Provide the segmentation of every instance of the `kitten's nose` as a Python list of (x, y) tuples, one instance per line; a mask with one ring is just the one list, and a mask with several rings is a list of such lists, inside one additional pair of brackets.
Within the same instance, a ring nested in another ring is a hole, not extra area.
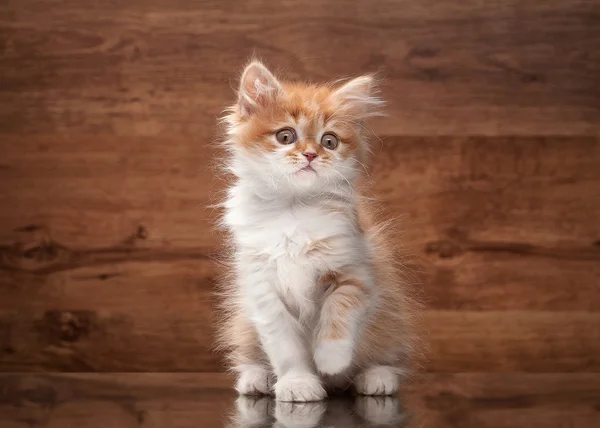
[(308, 159), (309, 163), (313, 160), (318, 156), (317, 153), (311, 152), (303, 152), (302, 155), (306, 157)]

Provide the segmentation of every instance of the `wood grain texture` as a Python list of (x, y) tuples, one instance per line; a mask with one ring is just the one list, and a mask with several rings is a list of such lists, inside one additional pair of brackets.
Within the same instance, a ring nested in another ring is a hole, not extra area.
[[(292, 427), (281, 419), (275, 425), (275, 419), (284, 415), (289, 403), (276, 403), (264, 398), (264, 424), (236, 425), (231, 423), (239, 414), (234, 403), (235, 395), (230, 382), (223, 374), (0, 374), (0, 423), (2, 428), (83, 426), (88, 427), (217, 427), (239, 428), (251, 426), (265, 426)], [(321, 403), (300, 404), (296, 409), (304, 421), (321, 419), (323, 426), (334, 428), (366, 428), (386, 426), (409, 428), (477, 427), (492, 428), (541, 426), (550, 428), (570, 426), (581, 428), (595, 428), (600, 421), (600, 378), (597, 373), (565, 374), (478, 374), (428, 374), (414, 383), (403, 386), (399, 398), (387, 398), (387, 404), (393, 401), (403, 423), (391, 425), (377, 424), (387, 412), (382, 400), (369, 397), (341, 397)], [(260, 409), (261, 400), (254, 398), (251, 408)], [(371, 419), (363, 418), (370, 413)]]
[[(0, 371), (65, 371), (150, 372), (159, 369), (175, 372), (202, 372), (223, 370), (218, 356), (210, 351), (212, 335), (210, 324), (205, 317), (211, 306), (198, 303), (180, 304), (177, 311), (160, 310), (154, 311), (145, 305), (149, 298), (130, 304), (128, 309), (107, 311), (94, 306), (94, 310), (58, 309), (31, 311), (0, 311)], [(422, 314), (423, 326), (423, 340), (429, 346), (424, 351), (423, 365), (426, 370), (438, 372), (471, 371), (575, 372), (600, 371), (600, 314), (587, 312), (567, 312), (563, 313), (520, 311), (487, 311), (483, 312), (426, 311)], [(191, 297), (182, 293), (181, 300)]]
[(552, 428), (556, 428), (568, 426), (589, 428), (597, 426), (600, 421), (598, 386), (600, 381), (597, 373), (591, 374), (512, 374), (462, 373), (460, 374), (438, 374), (428, 375), (420, 382), (408, 387), (405, 395), (406, 407), (421, 418), (415, 417), (415, 426), (434, 427), (472, 427), (507, 428), (536, 426)]
[(0, 67), (0, 128), (18, 133), (51, 132), (206, 136), (216, 117), (231, 99), (231, 87), (242, 64), (254, 53), (293, 78), (321, 80), (378, 70), (385, 79), (384, 93), (389, 102), (388, 116), (377, 129), (389, 135), (558, 135), (598, 134), (600, 127), (600, 65), (600, 10), (595, 0), (529, 2), (525, 0), (463, 1), (434, 1), (394, 0), (378, 1), (376, 6), (362, 0), (321, 2), (304, 0), (278, 8), (258, 0), (245, 2), (242, 8), (236, 1), (144, 1), (83, 3), (73, 0), (59, 0), (49, 10), (42, 0), (24, 0), (0, 5), (0, 41), (4, 52)]
[(321, 80), (379, 70), (388, 116), (372, 124), (381, 141), (375, 139), (371, 194), (381, 201), (383, 211), (400, 218), (401, 243), (413, 257), (405, 261), (425, 301), (424, 328), (429, 346), (427, 368), (438, 371), (592, 371), (599, 370), (600, 256), (600, 9), (597, 1), (454, 0), (298, 1), (277, 8), (264, 1), (112, 0), (99, 2), (22, 0), (0, 3), (0, 371), (20, 370), (109, 371), (211, 371), (220, 369), (219, 357), (212, 352), (212, 312), (218, 238), (211, 227), (218, 212), (207, 207), (217, 201), (224, 182), (213, 171), (219, 155), (211, 143), (217, 135), (216, 118), (232, 98), (238, 70), (253, 52), (291, 78)]
[(600, 371), (600, 314), (596, 312), (567, 312), (563, 313), (527, 311), (487, 311), (479, 312), (459, 311), (426, 311), (423, 316), (425, 337), (430, 346), (429, 362), (425, 367), (431, 371), (445, 372), (462, 371), (481, 371), (500, 372), (504, 371), (541, 372), (555, 372)]
[(6, 374), (0, 377), (0, 428), (17, 428), (31, 425), (50, 428), (76, 426), (93, 428), (110, 427), (223, 427), (226, 413), (230, 411), (234, 395), (229, 381), (223, 375), (213, 374), (196, 375), (126, 374), (80, 374), (53, 376), (45, 375), (23, 376)]
[[(208, 165), (214, 151), (184, 139), (91, 137), (7, 136), (0, 196), (2, 202), (0, 252), (0, 370), (133, 371), (218, 371), (220, 358), (212, 352), (211, 296), (217, 271), (213, 258), (217, 239), (210, 229), (216, 213), (206, 208), (222, 185)], [(429, 138), (387, 137), (375, 150), (372, 192), (389, 213), (400, 213), (405, 239), (397, 243), (414, 249), (413, 269), (423, 269), (427, 281), (422, 290), (428, 309), (423, 319), (429, 345), (427, 369), (439, 371), (475, 370), (582, 371), (599, 370), (600, 246), (600, 186), (600, 140), (594, 137), (548, 138)]]
[[(38, 371), (53, 370), (76, 371), (149, 371), (161, 369), (168, 371), (207, 371), (219, 369), (219, 357), (212, 352), (212, 330), (210, 317), (212, 308), (210, 283), (202, 277), (201, 267), (193, 261), (166, 261), (159, 262), (134, 262), (120, 263), (107, 273), (86, 267), (55, 275), (51, 279), (55, 286), (44, 286), (41, 282), (25, 284), (19, 291), (7, 292), (3, 297), (12, 294), (13, 298), (4, 300), (0, 312), (0, 364), (3, 371)], [(27, 295), (39, 297), (31, 300)]]

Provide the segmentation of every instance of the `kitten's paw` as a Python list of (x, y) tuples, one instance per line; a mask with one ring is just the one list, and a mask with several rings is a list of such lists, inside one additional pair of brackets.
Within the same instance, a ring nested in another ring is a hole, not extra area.
[(275, 418), (282, 427), (291, 428), (314, 428), (320, 426), (320, 423), (327, 406), (324, 402), (296, 403), (288, 402), (277, 402), (275, 406)]
[(282, 376), (275, 385), (275, 392), (277, 401), (296, 402), (303, 402), (320, 401), (326, 397), (326, 393), (318, 377), (310, 373), (303, 373), (291, 372)]
[(357, 392), (362, 395), (392, 395), (398, 390), (399, 382), (399, 377), (395, 368), (387, 366), (374, 366), (360, 373), (355, 377), (354, 384)]
[(263, 367), (259, 366), (245, 366), (240, 372), (235, 388), (240, 394), (247, 395), (267, 395), (271, 393), (271, 385), (272, 385), (270, 373)]
[(351, 365), (353, 353), (352, 342), (345, 340), (327, 340), (319, 343), (315, 349), (314, 358), (318, 372), (327, 375), (333, 375), (341, 373)]
[(404, 418), (398, 397), (380, 396), (375, 397), (369, 396), (358, 396), (355, 401), (355, 405), (356, 413), (371, 424), (379, 426), (380, 425), (398, 425)]

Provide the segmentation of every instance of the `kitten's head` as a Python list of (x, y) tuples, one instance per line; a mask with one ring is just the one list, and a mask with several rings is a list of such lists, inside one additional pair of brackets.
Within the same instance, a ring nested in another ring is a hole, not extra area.
[(375, 114), (382, 101), (374, 95), (374, 85), (372, 76), (363, 76), (338, 85), (315, 85), (281, 82), (262, 63), (254, 61), (247, 66), (243, 72), (238, 93), (238, 100), (226, 118), (229, 133), (227, 146), (233, 155), (232, 171), (242, 179), (279, 192), (318, 192), (350, 183), (358, 176), (368, 151), (364, 123), (366, 118)]

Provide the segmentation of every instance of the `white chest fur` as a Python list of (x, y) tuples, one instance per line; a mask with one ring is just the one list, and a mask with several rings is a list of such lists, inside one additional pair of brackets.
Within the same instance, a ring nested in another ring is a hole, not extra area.
[(336, 271), (359, 260), (364, 254), (364, 243), (350, 215), (346, 212), (336, 212), (325, 208), (317, 202), (312, 205), (302, 201), (278, 201), (270, 203), (242, 193), (234, 188), (231, 192), (226, 204), (227, 211), (223, 221), (233, 234), (239, 263), (245, 265), (250, 264), (264, 276), (278, 292), (289, 307), (305, 313), (313, 312), (312, 304), (317, 302), (322, 291), (315, 285), (319, 276), (329, 271)]
[[(301, 258), (314, 250), (319, 243), (332, 242), (338, 240), (353, 239), (358, 236), (355, 224), (347, 212), (334, 212), (323, 207), (317, 201), (310, 204), (300, 200), (280, 200), (269, 203), (249, 195), (245, 195), (240, 189), (234, 188), (230, 192), (230, 196), (226, 202), (226, 214), (224, 218), (225, 224), (233, 234), (237, 247), (241, 250), (253, 250), (258, 254), (274, 258), (285, 256), (292, 258)], [(341, 248), (331, 248), (335, 252), (345, 250)]]

